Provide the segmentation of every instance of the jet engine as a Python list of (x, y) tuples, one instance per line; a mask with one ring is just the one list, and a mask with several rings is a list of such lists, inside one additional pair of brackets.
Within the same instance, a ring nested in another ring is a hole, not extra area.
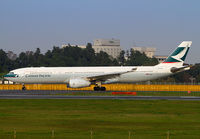
[(77, 78), (73, 79), (70, 79), (69, 82), (68, 87), (73, 88), (78, 88), (87, 87), (91, 85), (91, 82), (80, 78), (76, 79)]

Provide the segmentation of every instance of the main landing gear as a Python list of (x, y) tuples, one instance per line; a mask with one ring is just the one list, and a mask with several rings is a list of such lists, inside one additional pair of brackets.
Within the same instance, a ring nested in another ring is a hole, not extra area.
[(101, 82), (100, 82), (96, 83), (96, 84), (94, 88), (94, 91), (106, 91), (106, 87), (102, 87), (101, 84)]

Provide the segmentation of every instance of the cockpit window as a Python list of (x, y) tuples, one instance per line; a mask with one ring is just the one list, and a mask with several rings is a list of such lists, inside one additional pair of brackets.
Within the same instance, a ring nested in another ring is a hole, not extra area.
[(11, 75), (15, 73), (13, 72), (9, 72), (10, 73), (7, 73)]

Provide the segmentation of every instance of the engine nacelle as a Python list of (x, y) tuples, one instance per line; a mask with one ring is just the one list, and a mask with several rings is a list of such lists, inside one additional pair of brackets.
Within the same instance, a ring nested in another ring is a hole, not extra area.
[(89, 87), (91, 84), (91, 82), (80, 78), (76, 78), (74, 79), (70, 79), (69, 82), (68, 86), (71, 88), (76, 88)]

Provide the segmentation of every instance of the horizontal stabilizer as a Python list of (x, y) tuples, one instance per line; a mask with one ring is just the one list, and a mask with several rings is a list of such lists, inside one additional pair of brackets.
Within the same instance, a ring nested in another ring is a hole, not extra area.
[(172, 73), (177, 73), (182, 71), (189, 70), (192, 66), (190, 64), (189, 66), (185, 66), (180, 68), (172, 67), (171, 70)]

